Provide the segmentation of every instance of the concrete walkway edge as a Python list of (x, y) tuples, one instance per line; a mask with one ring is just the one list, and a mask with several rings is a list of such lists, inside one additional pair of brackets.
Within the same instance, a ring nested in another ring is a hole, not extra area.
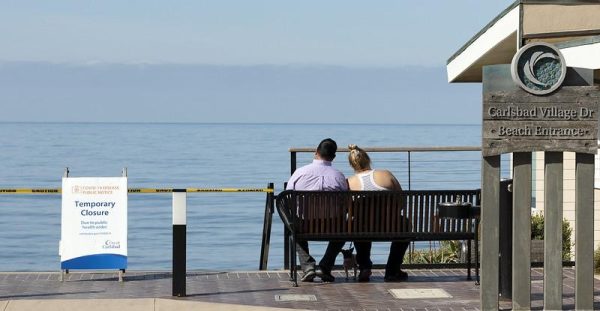
[(174, 299), (148, 298), (142, 298), (138, 299), (73, 299), (29, 300), (16, 300), (0, 301), (0, 311), (29, 311), (34, 310), (57, 311), (83, 310), (90, 311), (104, 311), (108, 310), (131, 311), (160, 311), (175, 310), (179, 311), (198, 310), (232, 311), (285, 310), (291, 310), (286, 308), (275, 308), (216, 303), (193, 301), (186, 301)]

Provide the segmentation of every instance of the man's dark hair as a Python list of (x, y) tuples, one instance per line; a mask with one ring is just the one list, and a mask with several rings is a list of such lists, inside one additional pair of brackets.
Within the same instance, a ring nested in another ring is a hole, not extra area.
[(327, 139), (322, 140), (318, 146), (317, 148), (317, 152), (322, 159), (327, 161), (331, 161), (335, 158), (337, 149), (337, 145), (335, 141), (330, 138), (325, 138)]

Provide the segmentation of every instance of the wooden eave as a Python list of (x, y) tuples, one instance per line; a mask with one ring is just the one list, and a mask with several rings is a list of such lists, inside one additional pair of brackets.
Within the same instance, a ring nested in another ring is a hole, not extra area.
[(600, 0), (518, 0), (513, 3), (489, 23), (447, 60), (447, 66), (448, 82), (481, 82), (482, 76), (482, 67), (488, 65), (510, 63), (514, 55), (520, 46), (535, 41), (544, 41), (556, 44), (564, 44), (558, 47), (564, 49), (566, 54), (577, 55), (577, 57), (569, 57), (565, 55), (568, 66), (598, 69), (593, 54), (600, 48), (600, 44), (597, 40), (600, 36), (600, 19), (594, 16), (600, 16)]

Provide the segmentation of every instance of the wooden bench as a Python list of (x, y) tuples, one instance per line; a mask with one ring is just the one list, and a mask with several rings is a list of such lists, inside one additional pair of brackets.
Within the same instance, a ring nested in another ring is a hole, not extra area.
[[(289, 235), (289, 252), (288, 256), (291, 279), (297, 287), (296, 241), (414, 241), (475, 240), (477, 219), (471, 214), (465, 218), (439, 218), (438, 203), (455, 202), (459, 197), (462, 202), (469, 202), (474, 206), (480, 204), (480, 190), (398, 191), (303, 191), (287, 190), (278, 194), (276, 198), (277, 210)], [(469, 280), (471, 275), (471, 243), (468, 243), (467, 267)], [(478, 257), (476, 253), (476, 271), (478, 276)]]

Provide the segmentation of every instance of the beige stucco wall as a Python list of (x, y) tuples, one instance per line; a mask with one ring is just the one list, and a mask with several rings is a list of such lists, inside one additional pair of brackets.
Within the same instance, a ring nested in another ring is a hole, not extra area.
[[(576, 238), (575, 225), (575, 153), (571, 152), (565, 152), (563, 158), (563, 217), (569, 221), (573, 229), (572, 242), (574, 243)], [(543, 213), (544, 207), (544, 152), (535, 152), (533, 156), (535, 160), (534, 170), (535, 196), (536, 207), (533, 212)], [(594, 206), (594, 244), (596, 249), (600, 244), (600, 189), (595, 189)], [(574, 246), (572, 249), (574, 255)]]
[(562, 5), (546, 4), (529, 4), (523, 5), (523, 35), (548, 33), (591, 30), (600, 29), (600, 5), (598, 3), (594, 4)]

